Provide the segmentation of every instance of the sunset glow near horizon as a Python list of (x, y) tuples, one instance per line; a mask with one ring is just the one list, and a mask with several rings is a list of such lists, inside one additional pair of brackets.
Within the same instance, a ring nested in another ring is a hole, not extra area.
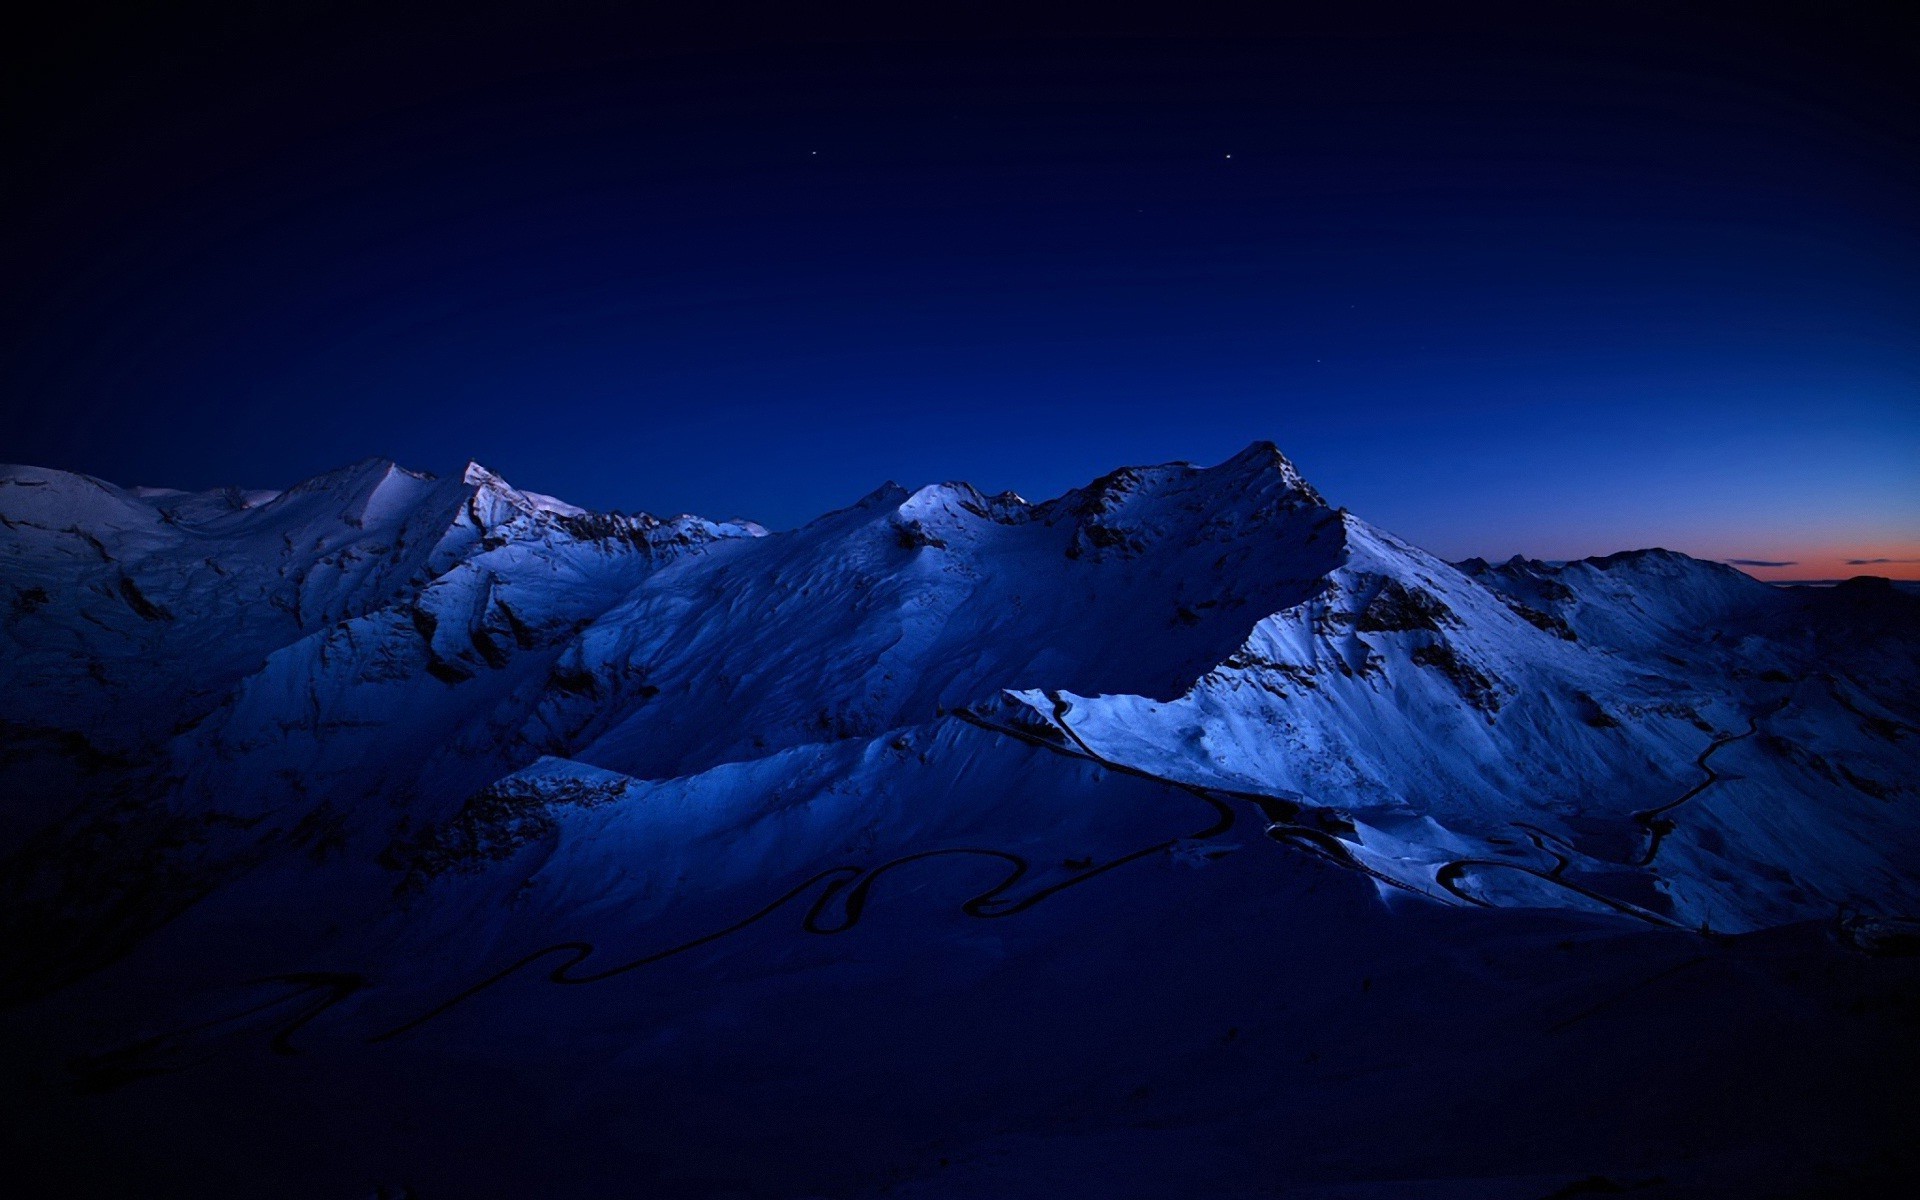
[(1872, 551), (1853, 550), (1836, 557), (1825, 551), (1808, 551), (1796, 559), (1762, 561), (1731, 559), (1722, 560), (1759, 579), (1770, 582), (1819, 582), (1836, 581), (1865, 576), (1874, 576), (1907, 581), (1920, 581), (1920, 545), (1894, 549), (1891, 553), (1877, 554)]

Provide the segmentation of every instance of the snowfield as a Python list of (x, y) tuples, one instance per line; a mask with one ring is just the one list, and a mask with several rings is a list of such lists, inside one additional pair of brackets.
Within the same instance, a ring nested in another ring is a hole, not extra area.
[(373, 460), (277, 492), (136, 490), (30, 466), (0, 469), (0, 799), (7, 1052), (33, 1110), (13, 1157), (75, 1195), (529, 1195), (1538, 1197), (1643, 1188), (1645, 1195), (1861, 1195), (1906, 1173), (1919, 1002), (1908, 918), (1920, 913), (1920, 595), (1880, 579), (1790, 590), (1660, 549), (1567, 563), (1446, 563), (1328, 503), (1264, 442), (1215, 467), (1130, 467), (1041, 504), (956, 484), (878, 490), (799, 529), (586, 511), (470, 467), (446, 481)]

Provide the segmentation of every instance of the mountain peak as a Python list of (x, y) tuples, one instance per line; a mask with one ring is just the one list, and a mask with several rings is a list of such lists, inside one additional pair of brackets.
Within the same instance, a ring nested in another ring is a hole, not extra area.
[(897, 482), (890, 479), (857, 500), (852, 507), (856, 509), (878, 509), (896, 507), (911, 496), (907, 489)]
[(462, 471), (461, 478), (463, 483), (476, 486), (493, 486), (505, 488), (510, 487), (501, 476), (474, 460), (468, 460)]
[(1263, 439), (1254, 442), (1212, 470), (1226, 477), (1254, 479), (1269, 477), (1286, 490), (1296, 492), (1311, 503), (1324, 506), (1325, 500), (1272, 441)]

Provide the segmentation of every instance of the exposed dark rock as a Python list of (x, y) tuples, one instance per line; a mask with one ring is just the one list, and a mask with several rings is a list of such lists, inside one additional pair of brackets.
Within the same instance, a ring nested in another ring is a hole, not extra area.
[(1408, 587), (1392, 579), (1386, 579), (1373, 597), (1355, 618), (1355, 629), (1361, 632), (1440, 632), (1443, 626), (1459, 625), (1458, 619), (1444, 603), (1424, 589)]
[(1894, 790), (1892, 786), (1869, 777), (1859, 775), (1842, 764), (1837, 767), (1843, 777), (1856, 789), (1876, 799), (1885, 801), (1891, 799)]
[(540, 643), (536, 632), (522, 621), (508, 604), (503, 601), (497, 603), (499, 612), (507, 624), (517, 647), (522, 650), (532, 650)]
[(591, 808), (613, 803), (624, 797), (629, 785), (625, 779), (592, 780), (570, 777), (532, 779), (511, 775), (472, 795), (451, 819), (390, 843), (378, 858), (382, 866), (406, 872), (401, 884), (403, 890), (417, 889), (436, 876), (452, 872), (472, 872), (508, 858), (523, 847), (547, 837), (556, 829), (555, 810), (570, 807)]
[(1563, 618), (1537, 609), (1502, 593), (1497, 593), (1513, 612), (1539, 629), (1568, 641), (1577, 641), (1577, 634)]
[(145, 621), (170, 621), (174, 619), (172, 614), (163, 607), (149, 600), (131, 578), (123, 575), (119, 580), (118, 587), (119, 593), (131, 609)]
[(1460, 659), (1451, 647), (1442, 641), (1414, 648), (1410, 659), (1417, 665), (1438, 670), (1450, 680), (1463, 698), (1474, 707), (1490, 714), (1499, 710), (1500, 704), (1494, 681), (1482, 671)]
[(649, 535), (661, 524), (650, 516), (628, 516), (618, 512), (571, 515), (555, 515), (554, 520), (575, 539), (586, 542), (622, 544), (642, 549), (651, 543)]
[(474, 678), (474, 672), (458, 664), (434, 657), (427, 665), (427, 671), (436, 678), (449, 684), (457, 684)]
[(1594, 728), (1618, 728), (1622, 724), (1619, 719), (1607, 711), (1594, 697), (1584, 692), (1578, 692), (1576, 698), (1583, 723)]
[(943, 549), (947, 547), (946, 541), (933, 534), (918, 520), (910, 520), (903, 522), (895, 522), (893, 527), (898, 545), (907, 550), (916, 550), (929, 547)]
[(496, 641), (487, 630), (477, 628), (470, 633), (469, 640), (475, 651), (491, 669), (501, 669), (508, 665), (511, 659), (510, 653)]
[(548, 684), (552, 689), (571, 695), (586, 697), (597, 697), (599, 691), (596, 679), (592, 672), (555, 665), (549, 673)]
[(412, 623), (424, 641), (431, 645), (437, 629), (437, 616), (415, 604), (409, 608), (409, 613)]

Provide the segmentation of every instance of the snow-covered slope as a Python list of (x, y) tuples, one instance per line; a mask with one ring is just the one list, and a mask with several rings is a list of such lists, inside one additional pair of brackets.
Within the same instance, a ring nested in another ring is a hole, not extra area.
[[(870, 902), (940, 889), (930, 941), (880, 932), (891, 966), (811, 959), (791, 969), (833, 991), (917, 962), (935, 989), (982, 987), (1062, 949), (1072, 930), (1162, 927), (1172, 895), (1125, 881), (1192, 869), (1207, 881), (1183, 892), (1228, 930), (1251, 931), (1278, 897), (1369, 933), (1381, 971), (1406, 962), (1411, 931), (1443, 928), (1477, 946), (1487, 910), (1623, 938), (1745, 934), (1840, 917), (1857, 933), (1920, 909), (1920, 599), (1866, 580), (1820, 592), (1770, 588), (1726, 567), (1655, 549), (1568, 564), (1444, 562), (1327, 503), (1270, 444), (1257, 444), (1222, 465), (1129, 468), (1043, 504), (954, 484), (881, 490), (799, 529), (589, 512), (509, 485), (476, 465), (445, 481), (372, 460), (278, 492), (129, 490), (60, 471), (0, 467), (0, 766), (8, 997), (71, 1040), (70, 997), (100, 1030), (145, 1004), (173, 1015), (94, 1063), (101, 1085), (176, 1068), (254, 1027), (360, 1045), (495, 1035), (542, 974), (575, 985), (697, 959), (754, 1006), (785, 994), (783, 958), (725, 958), (772, 926), (851, 933)], [(624, 1046), (671, 1075), (670, 1020), (591, 1007), (551, 1036)], [(1001, 943), (1013, 917), (1046, 911), (1031, 944)], [(283, 980), (252, 1003), (223, 987)], [(1275, 963), (1247, 977), (1294, 988)], [(1306, 900), (1324, 874), (1334, 898)]]

